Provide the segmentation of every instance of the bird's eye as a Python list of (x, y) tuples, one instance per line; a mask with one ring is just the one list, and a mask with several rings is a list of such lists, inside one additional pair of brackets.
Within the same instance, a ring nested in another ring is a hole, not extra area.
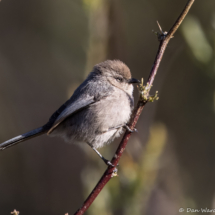
[(116, 77), (115, 79), (119, 82), (122, 82), (124, 80), (120, 77)]

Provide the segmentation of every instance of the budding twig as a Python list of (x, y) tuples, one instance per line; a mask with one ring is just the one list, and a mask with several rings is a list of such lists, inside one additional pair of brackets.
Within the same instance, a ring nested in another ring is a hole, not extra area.
[[(158, 22), (159, 30), (160, 28), (160, 33), (157, 33), (157, 36), (160, 43), (153, 65), (148, 78), (147, 83), (144, 87), (143, 82), (139, 85), (140, 97), (136, 107), (130, 120), (129, 127), (133, 130), (145, 105), (149, 101), (153, 101), (158, 99), (157, 93), (153, 96), (148, 96), (151, 88), (159, 66), (165, 50), (169, 42), (185, 17), (186, 16), (195, 0), (188, 0), (187, 4), (174, 24), (171, 29), (167, 32), (163, 32)], [(93, 190), (85, 201), (82, 206), (74, 215), (82, 215), (89, 207), (107, 183), (112, 177), (116, 175), (116, 168), (109, 166)], [(113, 158), (112, 157), (111, 163), (116, 166), (118, 163), (126, 146), (131, 134), (130, 132), (126, 131), (119, 145)]]

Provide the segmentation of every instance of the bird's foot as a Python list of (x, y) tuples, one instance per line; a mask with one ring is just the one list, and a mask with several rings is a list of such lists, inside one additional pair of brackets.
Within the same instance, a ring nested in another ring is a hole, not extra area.
[(106, 165), (111, 167), (115, 167), (115, 165), (114, 165), (108, 160), (103, 157), (102, 159)]
[(125, 123), (124, 128), (128, 131), (132, 133), (137, 132), (139, 131), (135, 128), (133, 130), (126, 124)]

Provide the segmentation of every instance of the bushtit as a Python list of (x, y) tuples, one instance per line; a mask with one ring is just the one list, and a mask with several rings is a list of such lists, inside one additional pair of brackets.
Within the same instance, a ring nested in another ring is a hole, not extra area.
[(75, 91), (71, 98), (67, 101), (52, 115), (47, 123), (41, 127), (3, 142), (0, 146), (0, 150), (2, 150), (18, 143), (45, 133), (46, 133), (50, 136), (59, 136), (64, 138), (68, 142), (85, 142), (92, 147), (107, 165), (112, 165), (111, 162), (104, 158), (96, 149), (101, 147), (111, 142), (123, 132), (123, 129), (127, 129), (132, 132), (126, 124), (129, 120), (134, 105), (133, 98), (133, 84), (140, 82), (136, 79), (132, 78), (129, 68), (122, 62), (118, 60), (108, 60), (94, 66), (92, 71), (87, 78)]

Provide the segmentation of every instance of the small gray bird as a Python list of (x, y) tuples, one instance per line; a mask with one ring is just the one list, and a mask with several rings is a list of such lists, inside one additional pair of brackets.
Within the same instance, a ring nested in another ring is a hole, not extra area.
[(127, 125), (131, 115), (134, 106), (133, 95), (133, 84), (140, 82), (136, 79), (132, 78), (129, 68), (122, 62), (118, 60), (108, 60), (94, 66), (92, 71), (87, 78), (75, 91), (71, 98), (67, 101), (52, 115), (47, 123), (43, 126), (26, 133), (13, 138), (0, 144), (0, 151), (18, 143), (42, 134), (46, 133), (50, 136), (59, 136), (64, 138), (68, 142), (85, 142), (93, 148), (95, 152), (99, 155), (106, 164), (113, 166), (110, 161), (104, 158), (96, 149), (101, 147), (111, 142), (123, 132), (123, 128), (133, 132)]

